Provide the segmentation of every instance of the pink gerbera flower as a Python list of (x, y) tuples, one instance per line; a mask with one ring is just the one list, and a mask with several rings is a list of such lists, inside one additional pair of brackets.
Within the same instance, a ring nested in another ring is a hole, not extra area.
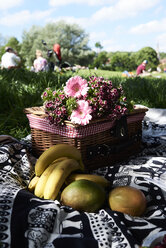
[(89, 123), (89, 122), (92, 118), (93, 117), (89, 114), (91, 114), (92, 110), (87, 101), (83, 100), (79, 100), (77, 103), (78, 105), (77, 109), (72, 112), (71, 117), (71, 122), (76, 123), (74, 124), (85, 125)]
[(64, 91), (66, 95), (73, 97), (77, 97), (78, 99), (82, 94), (82, 96), (86, 95), (89, 88), (88, 89), (88, 85), (87, 81), (79, 76), (74, 76), (76, 77), (72, 77), (66, 82), (66, 86), (64, 87)]

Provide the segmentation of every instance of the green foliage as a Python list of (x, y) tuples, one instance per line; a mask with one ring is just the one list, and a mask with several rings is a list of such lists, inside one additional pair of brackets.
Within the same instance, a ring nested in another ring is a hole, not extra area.
[(157, 55), (157, 53), (153, 48), (149, 47), (145, 47), (143, 48), (136, 53), (135, 54), (135, 61), (137, 65), (137, 66), (143, 62), (143, 60), (148, 60), (148, 64), (146, 69), (152, 68), (150, 69), (155, 70), (156, 70), (157, 66), (158, 66), (159, 62)]
[[(40, 38), (39, 40), (39, 35), (42, 29), (41, 27), (34, 26), (33, 25), (29, 31), (30, 32), (25, 31), (23, 32), (21, 48), (21, 55), (24, 57), (25, 61), (25, 65), (28, 66), (32, 66), (35, 58), (36, 49), (40, 49), (42, 45), (41, 41), (42, 39)], [(46, 53), (45, 56), (46, 58)]]
[(164, 52), (160, 52), (159, 55), (160, 55), (160, 59), (162, 59), (166, 58), (166, 53)]
[(20, 49), (21, 47), (19, 42), (15, 37), (11, 37), (8, 41), (6, 45), (7, 46), (11, 47), (16, 51), (19, 53), (20, 51)]
[(95, 47), (100, 49), (100, 51), (103, 47), (100, 42), (96, 42), (95, 45)]
[(135, 61), (133, 57), (133, 56), (129, 55), (131, 54), (126, 52), (121, 53), (123, 52), (117, 52), (112, 56), (111, 60), (110, 65), (111, 63), (111, 69), (114, 71), (123, 71), (125, 70), (130, 71), (135, 70), (136, 66)]
[(96, 42), (95, 45), (96, 49), (97, 47), (98, 53), (101, 52), (102, 48), (103, 50), (103, 47), (100, 42)]
[(101, 52), (98, 54), (97, 55), (93, 62), (92, 67), (92, 68), (96, 68), (95, 67), (100, 69), (104, 69), (105, 65), (108, 60), (107, 52), (103, 51), (104, 52)]

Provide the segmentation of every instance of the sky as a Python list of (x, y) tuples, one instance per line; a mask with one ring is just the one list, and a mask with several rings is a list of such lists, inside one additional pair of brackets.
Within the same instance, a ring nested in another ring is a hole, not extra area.
[(109, 52), (122, 51), (137, 51), (144, 47), (149, 46), (160, 52), (166, 52), (166, 0), (0, 0), (0, 36), (5, 37), (16, 37), (21, 43), (23, 31), (29, 31), (32, 26), (35, 25), (44, 27), (47, 23), (56, 22), (60, 20), (63, 20), (71, 24), (77, 23), (89, 36), (89, 45), (91, 49), (95, 50), (95, 43), (99, 42), (105, 51)]

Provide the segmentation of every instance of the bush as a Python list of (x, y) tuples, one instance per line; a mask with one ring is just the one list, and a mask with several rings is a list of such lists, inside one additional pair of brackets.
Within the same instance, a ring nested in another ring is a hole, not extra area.
[(111, 64), (111, 69), (114, 71), (125, 71), (123, 70), (131, 71), (135, 70), (137, 66), (136, 66), (135, 62), (134, 57), (129, 54), (130, 53), (125, 52), (121, 53), (123, 52), (118, 52), (116, 53), (112, 56), (110, 66)]
[(153, 70), (151, 71), (155, 71), (157, 67), (159, 64), (159, 59), (158, 59), (156, 51), (153, 48), (149, 47), (145, 47), (139, 50), (139, 51), (135, 53), (135, 59), (137, 66), (143, 62), (143, 60), (148, 60), (148, 64), (146, 70), (150, 68)]

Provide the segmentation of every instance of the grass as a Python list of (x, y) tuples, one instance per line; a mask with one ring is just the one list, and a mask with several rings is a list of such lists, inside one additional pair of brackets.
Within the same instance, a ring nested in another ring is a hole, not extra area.
[[(50, 87), (55, 89), (60, 88), (64, 85), (68, 78), (72, 76), (79, 75), (87, 79), (91, 76), (103, 77), (111, 80), (113, 84), (117, 86), (121, 84), (123, 88), (128, 100), (134, 100), (134, 102), (138, 104), (142, 104), (152, 108), (166, 108), (166, 73), (155, 74), (149, 77), (142, 78), (138, 77), (134, 78), (128, 78), (122, 77), (122, 72), (113, 72), (101, 70), (80, 70), (76, 72), (71, 71), (58, 73), (45, 73), (47, 72), (38, 73), (30, 72), (26, 70), (16, 70), (7, 71), (5, 70), (0, 70), (0, 135), (3, 134), (10, 135), (16, 138), (20, 139), (26, 136), (30, 133), (30, 129), (28, 121), (24, 112), (23, 113), (24, 108), (35, 106), (40, 106), (42, 103), (41, 95), (45, 88)], [(158, 78), (159, 75), (162, 78)]]

